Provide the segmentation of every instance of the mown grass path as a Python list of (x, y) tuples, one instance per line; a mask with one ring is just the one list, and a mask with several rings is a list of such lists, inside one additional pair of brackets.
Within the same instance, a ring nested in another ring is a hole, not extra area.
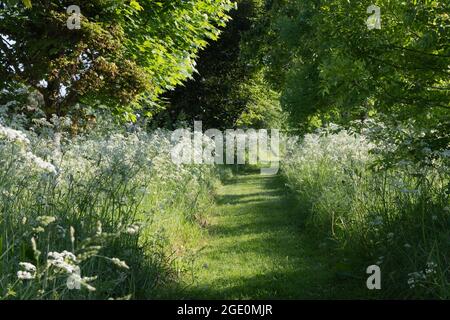
[(196, 281), (184, 294), (185, 298), (202, 299), (274, 299), (345, 298), (348, 292), (345, 288), (347, 283), (336, 278), (332, 270), (335, 263), (330, 257), (319, 252), (319, 244), (306, 235), (302, 221), (302, 214), (295, 199), (287, 193), (282, 181), (279, 177), (267, 177), (254, 173), (238, 176), (220, 189), (218, 197), (218, 211), (211, 219), (206, 245), (200, 253), (196, 263)]

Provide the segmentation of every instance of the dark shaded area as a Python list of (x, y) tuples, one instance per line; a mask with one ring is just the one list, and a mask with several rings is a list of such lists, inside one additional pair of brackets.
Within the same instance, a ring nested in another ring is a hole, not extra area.
[(197, 67), (198, 73), (194, 75), (193, 79), (186, 82), (184, 86), (180, 86), (165, 95), (165, 99), (169, 102), (168, 108), (156, 116), (154, 122), (161, 126), (170, 127), (175, 125), (179, 121), (187, 121), (190, 125), (194, 119), (203, 121), (204, 128), (216, 128), (220, 129), (233, 128), (236, 122), (246, 108), (249, 97), (248, 92), (240, 91), (240, 85), (245, 82), (252, 76), (253, 68), (240, 60), (240, 45), (243, 33), (250, 29), (252, 22), (252, 17), (256, 15), (257, 6), (253, 0), (241, 0), (237, 2), (239, 8), (231, 13), (232, 19), (223, 31), (218, 41), (211, 43), (207, 49), (200, 54)]
[(238, 223), (231, 225), (224, 224), (211, 226), (209, 230), (211, 235), (216, 238), (241, 238), (248, 239), (237, 243), (229, 244), (211, 249), (214, 257), (221, 258), (225, 257), (230, 253), (241, 253), (243, 257), (247, 255), (264, 257), (270, 257), (270, 261), (275, 261), (276, 268), (267, 272), (257, 274), (248, 278), (244, 276), (232, 278), (225, 277), (217, 279), (207, 289), (195, 286), (190, 287), (183, 293), (183, 297), (198, 299), (299, 299), (346, 298), (361, 297), (368, 294), (365, 284), (364, 270), (352, 270), (360, 277), (341, 277), (339, 271), (340, 257), (330, 250), (322, 248), (319, 241), (323, 241), (306, 232), (305, 217), (301, 204), (292, 196), (284, 192), (284, 181), (279, 177), (262, 177), (248, 174), (238, 177), (235, 183), (254, 184), (259, 184), (263, 181), (265, 193), (236, 194), (226, 195), (218, 199), (220, 204), (229, 205), (243, 205), (243, 209), (228, 211)]

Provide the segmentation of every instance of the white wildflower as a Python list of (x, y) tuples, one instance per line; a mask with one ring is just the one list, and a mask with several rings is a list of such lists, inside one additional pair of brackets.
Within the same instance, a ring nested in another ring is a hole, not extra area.
[(15, 142), (26, 145), (30, 144), (30, 142), (26, 135), (23, 132), (6, 127), (5, 127), (0, 124), (0, 137), (2, 137), (9, 141)]
[(426, 266), (425, 273), (428, 274), (434, 274), (438, 271), (436, 270), (437, 268), (437, 264), (433, 262), (428, 262)]
[(408, 284), (411, 289), (415, 288), (418, 283), (419, 285), (422, 281), (426, 280), (426, 276), (424, 272), (422, 271), (418, 272), (408, 273)]
[(123, 261), (117, 258), (112, 258), (111, 261), (116, 265), (121, 268), (128, 269), (129, 269), (128, 265)]
[(411, 289), (415, 288), (415, 279), (413, 278), (409, 278), (407, 284), (408, 282), (408, 284)]
[(126, 231), (128, 234), (133, 235), (137, 234), (139, 231), (139, 226), (137, 225), (132, 225), (128, 227)]
[(56, 221), (56, 218), (51, 216), (40, 216), (36, 219), (39, 224), (45, 227)]
[(54, 165), (50, 163), (45, 161), (39, 157), (30, 152), (27, 152), (26, 155), (27, 159), (33, 163), (39, 168), (43, 170), (53, 174), (57, 174), (57, 170), (55, 166)]
[(70, 238), (72, 245), (74, 244), (75, 240), (75, 230), (71, 225), (70, 228)]
[(33, 264), (25, 262), (20, 262), (19, 265), (26, 271), (31, 272), (35, 272), (36, 270), (36, 266), (33, 265)]
[(75, 265), (76, 261), (76, 257), (73, 253), (66, 251), (64, 251), (60, 253), (56, 252), (49, 252), (48, 254), (47, 265), (49, 266), (53, 266), (69, 274), (75, 273), (78, 270), (78, 266)]
[(23, 280), (30, 280), (35, 278), (35, 275), (27, 271), (18, 271), (17, 274), (18, 279)]

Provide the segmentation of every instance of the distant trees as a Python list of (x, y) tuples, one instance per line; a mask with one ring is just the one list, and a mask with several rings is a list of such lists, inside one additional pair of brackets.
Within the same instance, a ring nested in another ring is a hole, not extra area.
[[(375, 1), (369, 0), (330, 0), (318, 1), (274, 0), (267, 2), (267, 12), (257, 26), (252, 48), (254, 64), (260, 64), (265, 71), (265, 79), (270, 80), (272, 86), (281, 92), (281, 105), (289, 115), (291, 125), (303, 131), (307, 131), (329, 121), (346, 124), (353, 120), (363, 120), (370, 116), (384, 116), (393, 125), (406, 121), (413, 121), (416, 127), (429, 128), (423, 137), (437, 149), (447, 147), (450, 139), (450, 20), (448, 1), (436, 0), (412, 0), (406, 1), (384, 0)], [(375, 17), (367, 10), (375, 3), (380, 9), (381, 29), (374, 28)]]
[(150, 116), (159, 96), (167, 90), (172, 89), (191, 75), (195, 69), (195, 60), (199, 51), (205, 47), (209, 40), (217, 40), (220, 28), (229, 19), (227, 13), (233, 6), (232, 0), (167, 0), (155, 1), (95, 0), (75, 1), (81, 10), (81, 28), (70, 30), (67, 26), (67, 19), (71, 16), (66, 10), (74, 1), (59, 0), (50, 1), (46, 0), (18, 1), (0, 1), (0, 89), (4, 98), (16, 88), (23, 86), (41, 93), (44, 98), (44, 111), (48, 114), (66, 115), (76, 103), (105, 104), (117, 113), (128, 114), (132, 120), (135, 108), (143, 108)]
[(373, 1), (301, 1), (280, 0), (274, 1), (268, 14), (271, 20), (266, 25), (263, 43), (259, 49), (264, 52), (260, 60), (266, 67), (268, 78), (283, 91), (282, 104), (296, 120), (307, 121), (315, 115), (333, 114), (349, 118), (358, 118), (373, 110), (390, 112), (402, 117), (421, 114), (442, 113), (449, 109), (450, 95), (450, 18), (447, 1), (402, 1), (382, 0), (376, 2), (381, 9), (381, 29), (370, 30), (366, 24), (370, 15), (367, 10)]
[[(367, 10), (375, 3), (371, 0), (304, 0), (237, 0), (238, 10), (232, 12), (233, 20), (229, 22), (228, 14), (234, 6), (233, 0), (188, 0), (144, 1), (106, 0), (78, 1), (81, 11), (81, 30), (69, 30), (65, 24), (69, 16), (65, 11), (72, 1), (0, 1), (0, 100), (15, 87), (26, 86), (43, 94), (46, 114), (66, 115), (77, 102), (95, 105), (101, 103), (133, 121), (135, 111), (141, 109), (140, 114), (172, 121), (195, 118), (203, 121), (209, 127), (268, 126), (279, 118), (278, 100), (294, 128), (305, 131), (330, 121), (346, 124), (353, 120), (363, 120), (369, 116), (386, 114), (392, 122), (410, 120), (435, 131), (427, 139), (439, 142), (441, 147), (449, 142), (450, 76), (450, 19), (447, 1), (439, 0), (377, 0), (376, 4), (380, 9), (380, 29), (371, 27), (371, 23), (377, 22)], [(221, 27), (224, 32), (221, 39), (202, 53), (197, 66), (196, 58), (209, 41), (218, 39)], [(164, 105), (170, 106), (168, 112), (159, 112)], [(161, 104), (161, 96), (167, 104)]]
[(247, 40), (252, 42), (255, 23), (264, 17), (265, 0), (237, 0), (237, 9), (231, 12), (232, 19), (224, 29), (219, 41), (211, 44), (200, 56), (197, 67), (198, 71), (190, 81), (165, 95), (168, 101), (168, 110), (161, 112), (158, 116), (160, 123), (170, 122), (174, 124), (178, 121), (195, 119), (202, 120), (205, 126), (211, 128), (229, 128), (250, 126), (255, 127), (267, 127), (277, 122), (279, 115), (279, 95), (270, 88), (264, 79), (259, 65), (252, 64), (246, 53)]

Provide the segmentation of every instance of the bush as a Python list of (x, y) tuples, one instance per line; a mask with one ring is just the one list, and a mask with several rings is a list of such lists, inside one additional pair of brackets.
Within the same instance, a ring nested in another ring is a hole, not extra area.
[(69, 139), (62, 134), (49, 133), (47, 139), (30, 132), (25, 133), (0, 125), (0, 297), (7, 299), (156, 298), (163, 287), (177, 279), (172, 259), (169, 255), (168, 239), (152, 225), (155, 217), (172, 212), (182, 215), (180, 219), (189, 223), (200, 219), (212, 204), (211, 189), (214, 185), (215, 175), (212, 168), (203, 166), (178, 166), (171, 162), (170, 153), (171, 143), (167, 132), (157, 131), (150, 134), (140, 132), (132, 133), (94, 133)]
[(359, 274), (369, 265), (378, 264), (382, 270), (384, 287), (383, 294), (392, 297), (405, 297), (424, 298), (433, 297), (446, 298), (450, 297), (450, 274), (448, 269), (449, 261), (447, 253), (450, 248), (449, 236), (450, 213), (449, 198), (449, 152), (433, 152), (432, 161), (413, 162), (405, 160), (394, 162), (386, 158), (390, 151), (396, 151), (392, 144), (371, 139), (365, 134), (357, 133), (330, 125), (314, 134), (306, 135), (302, 141), (288, 146), (287, 157), (283, 164), (282, 170), (290, 188), (295, 191), (309, 210), (308, 220), (310, 228), (322, 230), (324, 236), (331, 236), (347, 254), (353, 258), (357, 269), (352, 271)]

